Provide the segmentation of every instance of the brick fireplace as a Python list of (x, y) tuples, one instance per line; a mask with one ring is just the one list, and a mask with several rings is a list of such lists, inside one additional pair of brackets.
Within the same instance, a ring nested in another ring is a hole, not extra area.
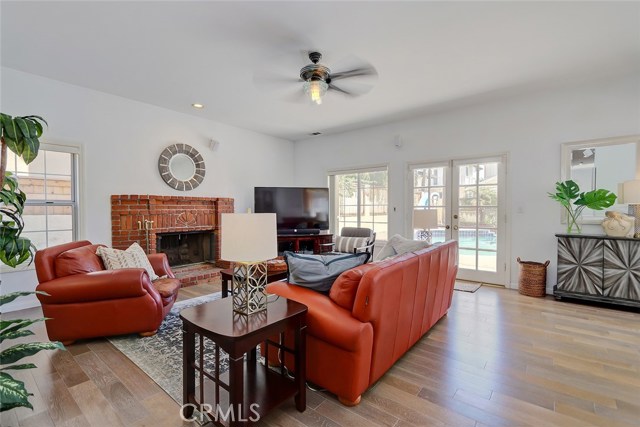
[[(111, 195), (111, 212), (112, 246), (118, 249), (125, 249), (135, 242), (139, 243), (149, 254), (163, 251), (158, 246), (158, 240), (177, 235), (179, 239), (195, 233), (213, 234), (211, 248), (205, 255), (212, 261), (183, 267), (171, 267), (180, 279), (184, 287), (219, 276), (219, 268), (229, 268), (228, 263), (220, 260), (220, 213), (234, 213), (234, 200), (230, 198), (217, 198), (178, 196), (138, 195)], [(148, 238), (145, 224), (149, 227)]]

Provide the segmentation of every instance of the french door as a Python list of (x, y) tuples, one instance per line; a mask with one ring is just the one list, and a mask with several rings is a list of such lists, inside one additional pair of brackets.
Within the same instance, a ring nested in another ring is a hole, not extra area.
[[(437, 212), (437, 225), (429, 229), (433, 243), (452, 239), (458, 241), (459, 247), (458, 258), (459, 270), (458, 279), (505, 285), (507, 280), (506, 247), (505, 181), (506, 161), (505, 156), (469, 159), (414, 165), (410, 166), (412, 185), (413, 212), (422, 209), (431, 209)], [(411, 215), (410, 222), (414, 238), (419, 238), (422, 230), (412, 221), (415, 215)]]

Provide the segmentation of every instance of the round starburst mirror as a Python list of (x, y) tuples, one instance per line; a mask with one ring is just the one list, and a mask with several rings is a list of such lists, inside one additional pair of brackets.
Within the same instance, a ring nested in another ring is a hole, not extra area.
[(177, 143), (169, 146), (163, 150), (158, 161), (158, 167), (160, 175), (167, 185), (179, 191), (189, 191), (199, 186), (203, 181), (205, 174), (205, 165), (201, 154), (194, 148), (186, 144)]

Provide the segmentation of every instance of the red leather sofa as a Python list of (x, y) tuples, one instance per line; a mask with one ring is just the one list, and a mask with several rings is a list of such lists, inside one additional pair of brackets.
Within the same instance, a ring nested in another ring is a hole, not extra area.
[[(451, 304), (454, 283), (457, 272), (457, 242), (449, 241), (412, 253), (404, 254), (384, 261), (366, 264), (344, 272), (333, 285), (329, 296), (301, 287), (283, 282), (275, 282), (268, 285), (267, 292), (292, 299), (307, 305), (307, 358), (306, 371), (308, 380), (337, 395), (344, 405), (355, 405), (359, 403), (361, 394), (371, 386), (447, 312)], [(285, 361), (288, 366), (296, 370), (288, 356)], [(269, 353), (270, 362), (277, 360), (277, 355)]]
[(181, 282), (172, 274), (165, 253), (147, 255), (155, 272), (160, 276), (168, 276), (152, 283), (147, 272), (143, 268), (135, 269), (105, 270), (101, 259), (95, 252), (100, 245), (94, 245), (87, 241), (78, 241), (52, 247), (37, 251), (35, 257), (36, 271), (39, 283), (36, 290), (46, 292), (49, 296), (37, 294), (45, 317), (49, 318), (45, 323), (49, 339), (61, 341), (65, 344), (70, 344), (79, 339), (106, 336), (135, 333), (145, 336), (153, 335), (175, 302)]

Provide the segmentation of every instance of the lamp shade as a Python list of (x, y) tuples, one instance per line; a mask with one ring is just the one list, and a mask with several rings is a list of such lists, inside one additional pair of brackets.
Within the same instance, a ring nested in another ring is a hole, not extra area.
[(620, 203), (631, 204), (640, 204), (640, 180), (631, 180), (629, 181), (625, 181), (622, 185), (622, 194), (620, 198)]
[(437, 211), (433, 209), (419, 209), (413, 211), (413, 229), (429, 229), (438, 227), (437, 215)]
[(276, 213), (234, 213), (232, 214), (221, 214), (221, 259), (234, 262), (260, 262), (275, 258), (277, 253)]

